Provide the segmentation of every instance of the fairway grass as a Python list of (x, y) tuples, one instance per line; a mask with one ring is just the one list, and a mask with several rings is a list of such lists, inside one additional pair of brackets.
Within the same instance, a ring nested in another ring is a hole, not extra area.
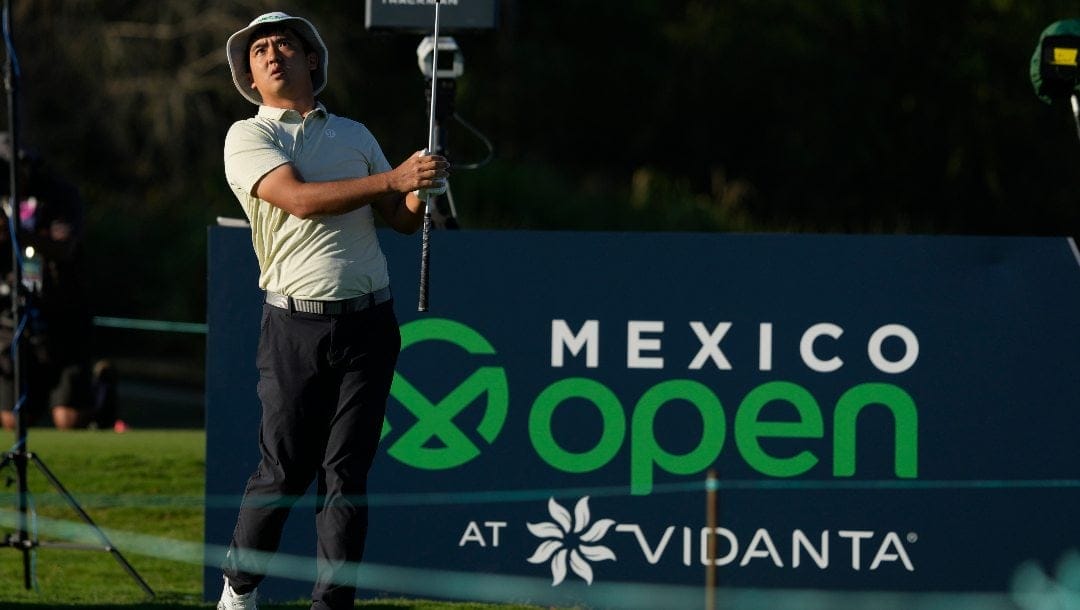
[[(97, 610), (120, 608), (214, 608), (214, 604), (201, 601), (202, 581), (203, 504), (205, 465), (205, 433), (201, 430), (135, 430), (120, 434), (109, 431), (59, 431), (49, 428), (30, 428), (27, 447), (64, 486), (157, 595), (152, 602), (109, 552), (102, 550), (67, 550), (41, 546), (33, 555), (32, 569), (37, 590), (24, 589), (23, 552), (9, 546), (0, 548), (0, 610), (20, 610), (56, 608), (86, 608)], [(42, 542), (68, 539), (72, 525), (87, 530), (76, 512), (31, 462), (27, 477), (35, 520), (29, 527)], [(483, 609), (524, 610), (531, 606), (388, 599), (357, 603), (364, 610), (479, 610)], [(17, 491), (14, 468), (9, 465), (1, 472), (0, 535), (6, 537), (15, 531)], [(309, 600), (287, 604), (260, 605), (266, 610), (308, 608)], [(91, 529), (80, 541), (99, 544)]]

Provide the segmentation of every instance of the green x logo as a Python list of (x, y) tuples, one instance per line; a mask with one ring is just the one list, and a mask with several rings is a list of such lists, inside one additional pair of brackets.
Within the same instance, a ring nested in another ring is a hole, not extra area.
[[(394, 458), (413, 467), (429, 470), (450, 469), (469, 462), (480, 454), (480, 448), (454, 423), (453, 419), (486, 393), (487, 397), (484, 414), (477, 428), (477, 434), (488, 443), (492, 443), (501, 431), (507, 415), (509, 402), (508, 385), (504, 369), (500, 367), (480, 367), (441, 400), (433, 402), (402, 376), (395, 372), (391, 393), (418, 421), (401, 435), (386, 451)], [(416, 343), (431, 340), (447, 341), (471, 354), (492, 356), (496, 351), (484, 337), (468, 326), (451, 320), (434, 318), (414, 321), (401, 327), (402, 350)], [(386, 438), (391, 429), (390, 421), (385, 421), (381, 437)], [(425, 447), (430, 439), (438, 439), (443, 447)]]

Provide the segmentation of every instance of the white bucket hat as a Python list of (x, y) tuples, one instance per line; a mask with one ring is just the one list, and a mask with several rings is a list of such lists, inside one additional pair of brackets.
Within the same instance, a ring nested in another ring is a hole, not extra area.
[(327, 78), (328, 50), (313, 24), (302, 17), (294, 17), (281, 12), (272, 12), (257, 17), (249, 25), (230, 36), (227, 42), (227, 55), (234, 85), (245, 98), (257, 105), (261, 105), (263, 101), (258, 91), (250, 87), (246, 75), (250, 72), (248, 60), (248, 45), (250, 36), (254, 30), (260, 26), (271, 23), (283, 23), (296, 31), (318, 55), (319, 66), (312, 74), (313, 91), (316, 95), (325, 88)]

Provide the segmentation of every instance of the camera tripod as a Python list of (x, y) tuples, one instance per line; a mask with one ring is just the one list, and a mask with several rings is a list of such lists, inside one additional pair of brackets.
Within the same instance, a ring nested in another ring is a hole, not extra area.
[[(25, 414), (21, 412), (17, 415), (16, 447), (5, 454), (0, 464), (0, 472), (9, 465), (14, 467), (17, 485), (18, 505), (18, 530), (8, 535), (3, 541), (4, 545), (23, 552), (24, 587), (28, 590), (33, 588), (31, 564), (31, 555), (35, 548), (44, 547), (71, 550), (92, 550), (109, 552), (149, 597), (154, 598), (154, 592), (119, 551), (114, 547), (105, 534), (37, 455), (26, 450), (26, 431)], [(28, 466), (32, 462), (55, 489), (59, 493), (64, 497), (68, 504), (94, 532), (100, 540), (100, 545), (75, 543), (39, 541), (32, 538), (28, 530), (28, 519), (30, 512), (28, 499), (29, 493), (27, 482)]]
[[(433, 153), (449, 158), (446, 123), (453, 116), (456, 87), (456, 81), (451, 78), (443, 78), (435, 81), (436, 92), (437, 96), (434, 108), (435, 117), (432, 122), (433, 132)], [(442, 229), (459, 229), (457, 214), (450, 186), (448, 183), (445, 193), (437, 196), (432, 207), (432, 215), (435, 228)], [(427, 101), (430, 105), (432, 92), (430, 86), (424, 90)], [(445, 200), (446, 205), (442, 205)]]
[[(11, 0), (3, 0), (3, 36), (7, 52), (5, 79), (8, 107), (8, 124), (10, 147), (8, 208), (7, 213), (11, 239), (13, 287), (11, 291), (11, 312), (14, 323), (11, 347), (16, 443), (0, 460), (0, 471), (11, 465), (14, 470), (14, 481), (8, 478), (8, 486), (13, 482), (17, 484), (17, 527), (15, 532), (7, 535), (1, 544), (21, 552), (24, 572), (24, 587), (29, 590), (33, 588), (31, 553), (40, 546), (75, 550), (97, 550), (109, 552), (137, 583), (148, 596), (154, 597), (154, 592), (110, 541), (41, 459), (27, 449), (27, 415), (21, 404), (21, 390), (27, 377), (20, 347), (25, 316), (20, 314), (25, 308), (24, 298), (30, 298), (23, 290), (22, 255), (19, 246), (19, 173), (20, 152), (18, 126), (18, 85), (20, 71), (15, 51), (11, 20)], [(63, 542), (38, 541), (29, 530), (30, 517), (33, 513), (29, 503), (28, 466), (34, 464), (50, 483), (65, 499), (86, 525), (92, 529), (100, 541), (99, 545)]]

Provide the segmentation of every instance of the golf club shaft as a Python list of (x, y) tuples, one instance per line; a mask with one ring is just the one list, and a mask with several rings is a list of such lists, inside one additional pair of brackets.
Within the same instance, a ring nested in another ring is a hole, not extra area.
[(428, 145), (428, 153), (433, 155), (436, 151), (436, 122), (437, 72), (437, 62), (439, 43), (439, 14), (441, 1), (437, 0), (435, 4), (434, 38), (434, 42), (432, 54), (431, 89), (429, 120)]
[(1070, 103), (1072, 108), (1074, 120), (1076, 127), (1078, 138), (1080, 138), (1080, 100), (1075, 93), (1070, 96)]
[[(430, 235), (432, 223), (431, 215), (435, 197), (429, 192), (426, 197), (424, 219), (422, 233), (422, 243), (420, 277), (418, 312), (428, 312), (428, 298), (430, 255)], [(427, 154), (436, 154), (436, 116), (438, 39), (439, 35), (439, 13), (441, 0), (436, 0), (435, 5), (434, 34), (434, 42), (432, 56), (431, 87), (429, 117), (429, 126)]]

